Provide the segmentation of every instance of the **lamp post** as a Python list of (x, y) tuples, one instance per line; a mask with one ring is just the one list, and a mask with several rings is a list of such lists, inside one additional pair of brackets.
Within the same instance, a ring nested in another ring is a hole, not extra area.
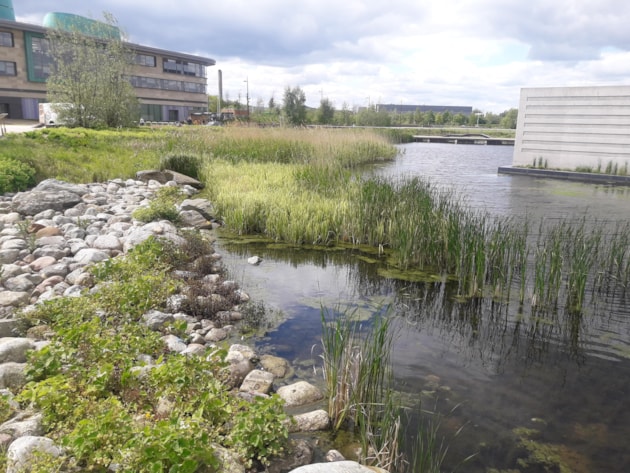
[(248, 76), (244, 82), (246, 83), (246, 96), (247, 116), (247, 120), (249, 123), (250, 118), (249, 99), (249, 87)]

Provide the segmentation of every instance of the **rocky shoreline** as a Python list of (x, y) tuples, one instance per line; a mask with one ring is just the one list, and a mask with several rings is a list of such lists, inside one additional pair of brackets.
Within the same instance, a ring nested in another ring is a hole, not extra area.
[[(27, 351), (40, 349), (48, 343), (42, 331), (32, 330), (25, 336), (18, 336), (18, 320), (13, 316), (18, 311), (57, 297), (73, 297), (94, 286), (89, 270), (93, 264), (122, 255), (151, 236), (168, 239), (176, 243), (181, 242), (181, 227), (207, 232), (218, 224), (212, 220), (212, 205), (206, 199), (194, 198), (201, 184), (177, 173), (139, 172), (135, 179), (116, 179), (106, 183), (72, 184), (52, 179), (44, 181), (30, 191), (0, 197), (0, 389), (9, 396), (24, 385)], [(274, 382), (283, 378), (289, 370), (288, 361), (269, 355), (259, 357), (250, 346), (232, 344), (225, 359), (229, 364), (231, 387), (242, 397), (265, 396), (274, 391), (284, 400), (287, 407), (315, 405), (323, 396), (318, 388), (302, 380), (276, 389)], [(204, 352), (206, 348), (226, 339), (241, 317), (238, 307), (250, 298), (232, 281), (221, 281), (217, 273), (204, 276), (209, 284), (221, 284), (221, 297), (225, 297), (226, 287), (233, 292), (231, 299), (238, 302), (232, 309), (223, 312), (220, 324), (190, 316), (183, 312), (181, 297), (173, 297), (166, 312), (150, 311), (142, 319), (152, 330), (160, 331), (174, 319), (187, 322), (186, 339), (165, 333), (163, 339), (169, 351), (190, 356)], [(26, 467), (36, 451), (62, 452), (54, 443), (43, 435), (41, 416), (37, 413), (21, 411), (0, 426), (0, 445), (7, 450), (7, 473), (15, 473)], [(270, 466), (268, 472), (350, 472), (375, 471), (348, 461), (333, 450), (326, 456), (335, 463), (313, 464), (313, 445), (305, 438), (291, 440), (290, 453)], [(168, 221), (142, 223), (132, 218), (134, 210), (148, 205), (161, 186), (178, 186), (187, 198), (177, 207), (182, 224), (178, 227)], [(306, 414), (292, 415), (291, 432), (305, 432), (328, 429), (330, 423), (326, 410), (307, 410)], [(245, 468), (234, 459), (225, 461), (223, 471), (245, 473)], [(213, 258), (218, 262), (221, 256), (214, 253)]]

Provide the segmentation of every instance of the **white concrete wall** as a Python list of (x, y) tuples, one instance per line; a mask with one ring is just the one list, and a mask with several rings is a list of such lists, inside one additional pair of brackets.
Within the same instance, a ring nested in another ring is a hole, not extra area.
[(536, 167), (541, 160), (550, 169), (575, 170), (579, 167), (597, 169), (604, 173), (608, 166), (617, 164), (617, 174), (623, 174), (626, 169), (630, 175), (630, 86), (602, 86), (598, 87), (573, 87), (523, 88), (521, 93), (513, 161), (513, 166), (532, 166), (536, 161)]

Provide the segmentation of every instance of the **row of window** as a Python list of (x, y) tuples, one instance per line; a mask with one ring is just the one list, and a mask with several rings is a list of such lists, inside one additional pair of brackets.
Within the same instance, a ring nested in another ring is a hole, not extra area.
[[(49, 40), (43, 37), (33, 35), (29, 35), (31, 44), (31, 60), (33, 64), (34, 80), (44, 82), (50, 72), (51, 61)], [(163, 71), (167, 73), (171, 73), (197, 77), (206, 77), (205, 67), (203, 65), (182, 60), (168, 59), (163, 59)], [(138, 53), (134, 55), (134, 62), (139, 65), (149, 67), (156, 67), (156, 56)], [(13, 33), (8, 32), (4, 32), (0, 31), (0, 47), (14, 47)]]
[(167, 90), (194, 93), (206, 93), (205, 84), (182, 81), (163, 79), (139, 76), (129, 76), (130, 83), (135, 87), (140, 88), (146, 88)]

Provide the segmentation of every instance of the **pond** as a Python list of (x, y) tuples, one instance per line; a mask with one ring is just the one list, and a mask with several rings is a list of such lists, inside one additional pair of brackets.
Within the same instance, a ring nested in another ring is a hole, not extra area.
[[(320, 307), (354, 307), (358, 316), (367, 319), (387, 308), (395, 335), (393, 358), (396, 384), (412, 407), (436, 413), (422, 418), (440, 419), (440, 434), (448, 447), (443, 471), (487, 472), (491, 470), (556, 471), (595, 472), (630, 472), (630, 450), (626, 449), (630, 432), (630, 306), (622, 293), (594, 298), (579, 314), (552, 313), (536, 314), (516, 304), (500, 304), (487, 298), (469, 302), (458, 301), (448, 283), (410, 283), (381, 277), (379, 262), (356, 250), (290, 248), (262, 243), (233, 244), (220, 239), (217, 246), (230, 273), (253, 298), (262, 302), (276, 314), (266, 333), (256, 340), (258, 350), (285, 357), (301, 370), (300, 376), (321, 377), (317, 355), (321, 342)], [(581, 219), (602, 226), (630, 219), (630, 188), (626, 188), (497, 174), (498, 167), (511, 164), (513, 147), (416, 143), (400, 146), (401, 153), (394, 162), (376, 166), (371, 172), (393, 178), (421, 176), (459, 193), (467, 205), (498, 216), (533, 221), (540, 220)], [(259, 266), (248, 265), (246, 259), (254, 254), (264, 258)], [(526, 463), (535, 458), (539, 469), (527, 469)], [(416, 426), (413, 415), (408, 436), (413, 437)]]

